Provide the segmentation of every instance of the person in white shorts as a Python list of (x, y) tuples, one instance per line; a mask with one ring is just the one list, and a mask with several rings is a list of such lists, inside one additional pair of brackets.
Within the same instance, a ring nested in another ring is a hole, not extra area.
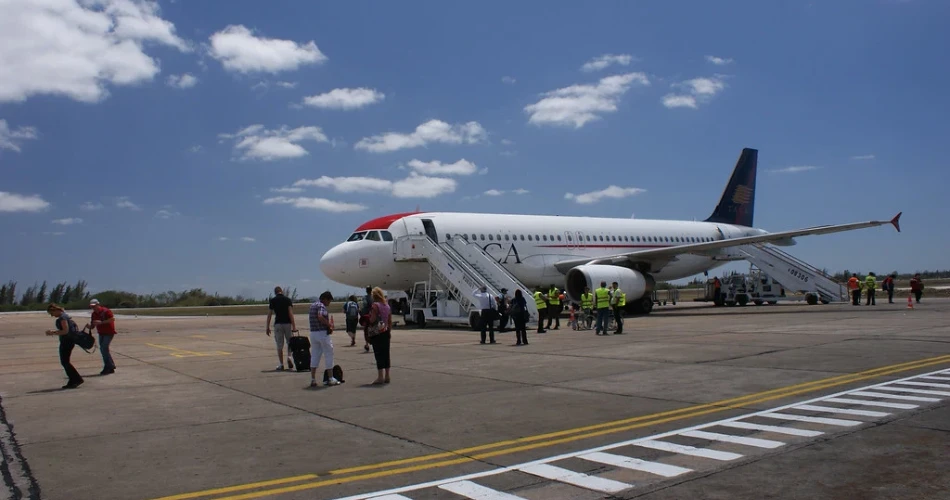
[(326, 291), (321, 294), (318, 301), (311, 304), (309, 312), (311, 351), (311, 363), (310, 367), (311, 375), (311, 387), (317, 387), (316, 374), (322, 356), (326, 363), (327, 380), (326, 385), (338, 385), (339, 381), (332, 376), (333, 360), (333, 346), (331, 338), (333, 331), (327, 307), (332, 302), (332, 292)]

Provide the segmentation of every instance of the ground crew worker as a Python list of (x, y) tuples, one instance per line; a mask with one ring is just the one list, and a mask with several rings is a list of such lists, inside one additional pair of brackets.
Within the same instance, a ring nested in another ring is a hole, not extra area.
[(851, 292), (852, 298), (852, 304), (859, 307), (861, 298), (861, 289), (862, 285), (859, 279), (855, 273), (853, 273), (851, 278), (848, 281), (848, 287)]
[(620, 288), (617, 282), (612, 282), (613, 291), (611, 298), (611, 304), (613, 308), (615, 322), (617, 326), (616, 334), (623, 334), (623, 321), (622, 312), (625, 305), (625, 294)]
[(608, 335), (607, 330), (608, 318), (610, 303), (610, 295), (605, 281), (602, 281), (599, 288), (595, 290), (595, 305), (597, 312), (597, 317), (595, 330), (595, 334), (600, 335), (602, 331), (604, 335)]
[(876, 305), (875, 295), (876, 287), (876, 282), (875, 273), (870, 272), (865, 279), (865, 285), (867, 296), (866, 305)]
[(547, 296), (542, 292), (542, 288), (538, 286), (534, 294), (534, 298), (538, 312), (538, 328), (537, 333), (545, 333), (546, 331), (543, 327), (545, 317), (547, 316)]
[(584, 322), (585, 328), (589, 328), (588, 318), (592, 318), (593, 296), (590, 291), (590, 287), (585, 287), (584, 291), (581, 295), (581, 308), (583, 312), (584, 316)]
[(559, 318), (562, 308), (558, 290), (553, 284), (549, 286), (547, 298), (548, 298), (548, 318), (547, 329), (551, 329), (552, 322), (555, 322), (555, 330), (559, 329)]
[(718, 277), (714, 277), (713, 283), (714, 291), (714, 305), (717, 306), (723, 305), (721, 303), (721, 282)]
[(924, 286), (920, 277), (919, 274), (915, 274), (915, 275), (910, 281), (911, 290), (915, 297), (916, 302), (919, 303), (921, 298)]

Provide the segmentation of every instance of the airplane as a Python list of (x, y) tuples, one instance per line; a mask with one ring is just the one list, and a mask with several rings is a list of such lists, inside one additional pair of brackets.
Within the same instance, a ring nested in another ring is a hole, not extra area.
[(437, 243), (453, 237), (477, 243), (528, 288), (527, 293), (539, 286), (545, 289), (552, 284), (566, 291), (570, 300), (578, 302), (585, 287), (595, 290), (601, 282), (617, 282), (627, 295), (627, 313), (647, 315), (653, 308), (652, 292), (656, 283), (690, 277), (744, 257), (729, 250), (738, 246), (756, 243), (783, 246), (795, 245), (795, 237), (835, 233), (892, 224), (899, 233), (900, 212), (893, 219), (821, 226), (771, 233), (753, 226), (758, 149), (744, 148), (715, 210), (705, 221), (688, 221), (533, 215), (437, 212), (407, 212), (383, 216), (363, 223), (344, 241), (326, 252), (321, 258), (320, 269), (332, 281), (356, 287), (379, 286), (385, 290), (408, 290), (417, 282), (429, 280), (430, 272), (427, 262), (398, 262), (394, 260), (395, 239), (408, 235), (426, 235)]

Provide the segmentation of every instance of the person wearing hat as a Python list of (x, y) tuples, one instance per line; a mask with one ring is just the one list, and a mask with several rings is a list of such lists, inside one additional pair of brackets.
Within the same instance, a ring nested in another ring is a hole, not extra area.
[(116, 367), (110, 351), (110, 345), (116, 333), (115, 324), (115, 317), (111, 310), (101, 304), (97, 299), (93, 298), (88, 305), (92, 309), (90, 321), (85, 327), (91, 331), (92, 327), (96, 328), (99, 338), (99, 348), (103, 361), (104, 368), (99, 375), (106, 375), (115, 373)]

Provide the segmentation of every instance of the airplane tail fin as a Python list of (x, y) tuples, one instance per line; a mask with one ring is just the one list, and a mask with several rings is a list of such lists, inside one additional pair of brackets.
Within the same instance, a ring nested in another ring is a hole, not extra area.
[(706, 222), (724, 223), (752, 227), (753, 223), (757, 160), (757, 149), (744, 148), (736, 164), (731, 177), (715, 210)]

